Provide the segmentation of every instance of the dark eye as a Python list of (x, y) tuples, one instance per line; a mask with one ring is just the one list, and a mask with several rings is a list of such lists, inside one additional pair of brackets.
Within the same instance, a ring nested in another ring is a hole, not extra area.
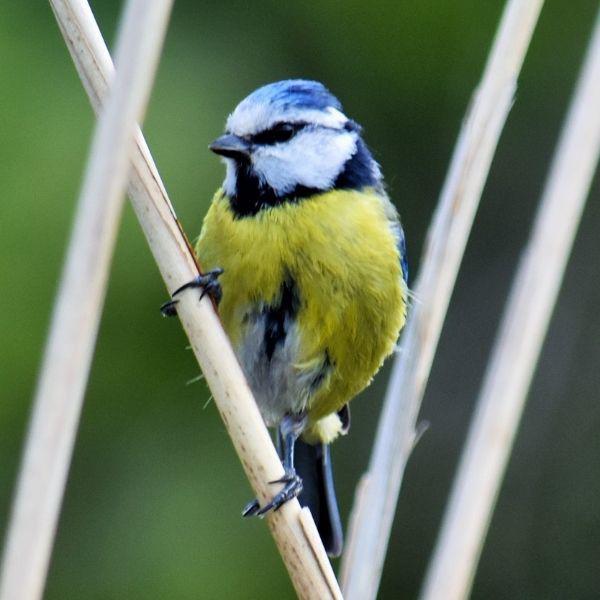
[(258, 144), (263, 144), (268, 145), (285, 142), (289, 140), (300, 130), (305, 127), (305, 123), (279, 123), (268, 129), (252, 136), (252, 142)]

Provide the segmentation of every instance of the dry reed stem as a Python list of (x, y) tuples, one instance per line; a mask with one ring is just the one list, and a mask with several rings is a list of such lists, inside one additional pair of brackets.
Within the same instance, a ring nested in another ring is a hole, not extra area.
[(130, 0), (127, 4), (118, 41), (117, 55), (119, 70), (111, 96), (96, 128), (46, 347), (12, 513), (3, 563), (0, 596), (1, 600), (33, 600), (42, 596), (57, 521), (65, 485), (105, 294), (107, 278), (120, 216), (135, 125), (143, 116), (163, 40), (172, 0), (155, 1), (150, 6), (143, 0)]
[(416, 439), (416, 422), (421, 402), (454, 284), (481, 194), (498, 141), (512, 103), (517, 78), (542, 6), (543, 0), (510, 0), (507, 4), (480, 84), (474, 95), (460, 134), (432, 224), (429, 231), (419, 278), (415, 290), (416, 298), (402, 340), (402, 348), (395, 361), (382, 412), (368, 470), (358, 488), (350, 523), (349, 542), (342, 562), (341, 579), (345, 597), (349, 600), (367, 600), (376, 597), (404, 469)]
[[(192, 291), (181, 296), (178, 311), (182, 323), (249, 480), (261, 503), (268, 501), (279, 488), (267, 482), (283, 476), (283, 468), (226, 336), (209, 299), (198, 302), (198, 294)], [(129, 194), (132, 204), (169, 292), (196, 276), (199, 272), (193, 253), (177, 221), (171, 204), (142, 134), (138, 131), (130, 171)], [(296, 499), (287, 503), (278, 511), (267, 516), (267, 521), (299, 597), (314, 599), (341, 598), (340, 590), (309, 511), (301, 508)], [(95, 110), (102, 104), (113, 69), (109, 54), (88, 4), (83, 0), (50, 0), (60, 27), (79, 74)]]
[(523, 254), (512, 288), (486, 374), (440, 533), (421, 597), (426, 600), (459, 600), (468, 596), (495, 502), (532, 378), (560, 287), (565, 268), (597, 164), (600, 147), (600, 13), (594, 34), (550, 171), (529, 242)]

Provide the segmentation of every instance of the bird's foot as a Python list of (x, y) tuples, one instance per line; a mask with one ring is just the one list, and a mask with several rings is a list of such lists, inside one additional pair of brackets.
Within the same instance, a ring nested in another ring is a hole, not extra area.
[(160, 307), (161, 313), (165, 316), (174, 316), (177, 314), (176, 307), (178, 300), (174, 297), (183, 291), (189, 288), (201, 288), (200, 301), (207, 293), (217, 306), (222, 298), (222, 289), (218, 279), (223, 272), (223, 268), (216, 268), (204, 274), (199, 275), (190, 281), (178, 288), (172, 295), (172, 300), (165, 303)]
[(270, 484), (285, 483), (283, 489), (274, 496), (271, 501), (262, 508), (256, 499), (250, 502), (242, 511), (242, 516), (246, 517), (257, 516), (263, 516), (268, 512), (272, 510), (277, 511), (283, 504), (299, 495), (303, 488), (302, 479), (292, 470), (288, 470), (282, 478), (269, 482)]

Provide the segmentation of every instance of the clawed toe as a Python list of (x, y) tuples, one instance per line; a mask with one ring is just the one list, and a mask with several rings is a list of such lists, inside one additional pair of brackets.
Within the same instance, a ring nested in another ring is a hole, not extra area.
[(160, 310), (163, 316), (167, 317), (171, 317), (177, 315), (176, 305), (178, 304), (178, 300), (170, 300), (161, 305)]
[(251, 517), (256, 515), (260, 509), (260, 505), (257, 499), (254, 499), (245, 506), (242, 512), (242, 517)]
[[(218, 305), (222, 297), (222, 289), (218, 279), (223, 272), (223, 268), (216, 268), (204, 274), (199, 275), (192, 280), (184, 284), (173, 292), (172, 298), (189, 288), (201, 288), (200, 301), (206, 294)], [(177, 315), (176, 306), (178, 302), (175, 298), (163, 304), (160, 308), (161, 312), (164, 316), (168, 317)]]
[(271, 501), (261, 508), (258, 500), (254, 500), (247, 505), (242, 512), (243, 517), (259, 516), (263, 516), (270, 511), (277, 511), (283, 504), (296, 497), (300, 494), (303, 488), (302, 480), (294, 471), (288, 471), (282, 478), (269, 482), (270, 484), (285, 483), (283, 489), (274, 496)]

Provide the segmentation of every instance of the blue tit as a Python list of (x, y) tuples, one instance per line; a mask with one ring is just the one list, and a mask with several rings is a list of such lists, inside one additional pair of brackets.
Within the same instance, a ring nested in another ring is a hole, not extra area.
[(386, 193), (380, 168), (361, 137), (361, 128), (344, 114), (340, 103), (320, 82), (290, 79), (263, 86), (244, 99), (227, 119), (226, 132), (209, 146), (226, 164), (226, 176), (205, 218), (196, 249), (201, 264), (211, 272), (184, 286), (197, 285), (222, 296), (219, 307), (220, 317), (267, 425), (277, 427), (280, 451), (285, 471), (284, 488), (263, 508), (255, 500), (245, 510), (245, 515), (263, 514), (295, 496), (310, 508), (329, 555), (339, 556), (344, 540), (332, 479), (329, 444), (349, 427), (348, 402), (368, 385), (386, 357), (393, 352), (407, 313), (407, 266), (403, 231), (396, 211)]

